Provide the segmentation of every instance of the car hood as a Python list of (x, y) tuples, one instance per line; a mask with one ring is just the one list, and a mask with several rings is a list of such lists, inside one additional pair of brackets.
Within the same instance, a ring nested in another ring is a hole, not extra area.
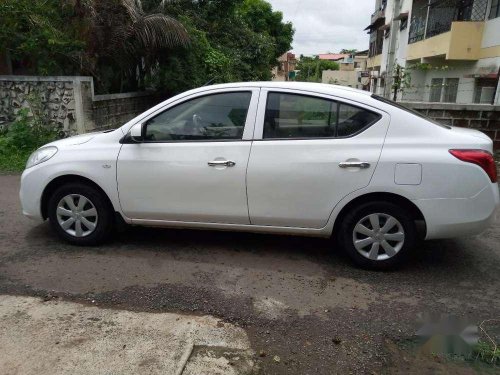
[(91, 132), (93, 133), (89, 133), (73, 136), (55, 141), (48, 144), (45, 146), (53, 146), (60, 147), (65, 146), (80, 145), (88, 142), (97, 136), (98, 136), (104, 132)]

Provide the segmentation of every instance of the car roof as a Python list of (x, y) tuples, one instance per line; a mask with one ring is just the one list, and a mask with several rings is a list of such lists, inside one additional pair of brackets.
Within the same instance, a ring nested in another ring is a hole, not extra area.
[(357, 89), (349, 87), (329, 84), (306, 82), (288, 81), (284, 82), (274, 81), (253, 81), (251, 82), (240, 82), (220, 84), (200, 87), (198, 90), (202, 90), (204, 88), (217, 89), (243, 87), (256, 87), (269, 88), (282, 89), (301, 90), (342, 96), (347, 94), (352, 95), (359, 95), (364, 98), (371, 96), (371, 92)]

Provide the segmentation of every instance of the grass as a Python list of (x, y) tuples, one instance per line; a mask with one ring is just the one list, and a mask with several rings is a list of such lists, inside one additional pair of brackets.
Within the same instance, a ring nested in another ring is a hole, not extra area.
[(32, 151), (30, 150), (27, 151), (25, 150), (20, 151), (12, 150), (9, 153), (0, 152), (0, 174), (13, 173), (18, 173), (23, 171), (25, 167), (26, 162)]
[(487, 363), (495, 366), (500, 363), (500, 347), (498, 343), (498, 339), (500, 336), (500, 319), (489, 319), (484, 321), (479, 325), (480, 335), (480, 339), (478, 343), (474, 349), (474, 353), (477, 359), (479, 359)]
[(474, 350), (475, 357), (486, 363), (496, 365), (494, 364), (500, 363), (500, 347), (496, 346), (489, 342), (484, 341), (480, 341), (476, 346)]

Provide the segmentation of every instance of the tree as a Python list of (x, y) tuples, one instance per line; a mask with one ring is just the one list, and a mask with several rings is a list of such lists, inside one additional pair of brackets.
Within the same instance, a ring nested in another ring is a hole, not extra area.
[(339, 65), (337, 62), (326, 60), (322, 60), (317, 57), (314, 58), (310, 57), (301, 56), (301, 57), (297, 65), (297, 69), (299, 72), (296, 78), (297, 81), (316, 82), (321, 82), (322, 76), (322, 72), (325, 70), (339, 70)]
[(16, 62), (26, 67), (21, 73), (49, 75), (91, 75), (95, 78), (96, 90), (101, 93), (126, 91), (154, 87), (169, 95), (211, 82), (266, 80), (271, 78), (271, 70), (277, 63), (278, 57), (291, 48), (294, 30), (291, 24), (283, 22), (282, 14), (273, 10), (270, 4), (263, 0), (39, 0), (0, 0), (0, 53), (7, 50)]
[(343, 49), (339, 52), (342, 54), (347, 54), (351, 55), (356, 54), (357, 50), (358, 49)]
[(236, 81), (271, 80), (271, 70), (277, 63), (278, 57), (290, 49), (293, 38), (293, 29), (291, 23), (283, 23), (281, 12), (274, 12), (267, 2), (260, 0), (200, 0), (196, 1), (173, 2), (167, 5), (168, 11), (184, 23), (192, 39), (191, 48), (182, 51), (178, 49), (162, 56), (160, 66), (160, 74), (156, 86), (171, 93), (177, 92), (207, 83), (218, 83)]
[(36, 1), (28, 0), (1, 0), (0, 6), (0, 50), (8, 60), (7, 65), (12, 66), (21, 74), (46, 74), (71, 72), (71, 60), (84, 49), (85, 43), (82, 39), (67, 30), (67, 25), (65, 21), (72, 13), (72, 8), (69, 4), (55, 0)]
[[(85, 36), (86, 50), (81, 56), (81, 69), (86, 70), (95, 77), (99, 86), (106, 91), (144, 88), (146, 75), (151, 73), (158, 65), (158, 54), (162, 51), (178, 46), (187, 46), (189, 42), (189, 36), (184, 26), (177, 20), (165, 13), (165, 1), (159, 2), (154, 10), (145, 11), (140, 0), (82, 0), (77, 2), (75, 15), (83, 14), (85, 20), (81, 32)], [(79, 17), (74, 21), (78, 22)]]

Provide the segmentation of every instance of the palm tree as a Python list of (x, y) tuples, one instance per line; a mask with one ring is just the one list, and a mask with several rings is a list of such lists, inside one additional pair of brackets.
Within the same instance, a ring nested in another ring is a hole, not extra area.
[(83, 32), (87, 47), (83, 55), (79, 56), (82, 69), (87, 70), (96, 78), (97, 84), (104, 87), (111, 76), (111, 80), (119, 80), (120, 91), (126, 84), (143, 88), (146, 74), (151, 73), (157, 65), (159, 52), (175, 47), (189, 45), (189, 36), (183, 25), (178, 21), (165, 13), (165, 6), (168, 0), (159, 1), (156, 10), (152, 12), (145, 12), (141, 0), (76, 0), (75, 8), (84, 14), (85, 24)]

